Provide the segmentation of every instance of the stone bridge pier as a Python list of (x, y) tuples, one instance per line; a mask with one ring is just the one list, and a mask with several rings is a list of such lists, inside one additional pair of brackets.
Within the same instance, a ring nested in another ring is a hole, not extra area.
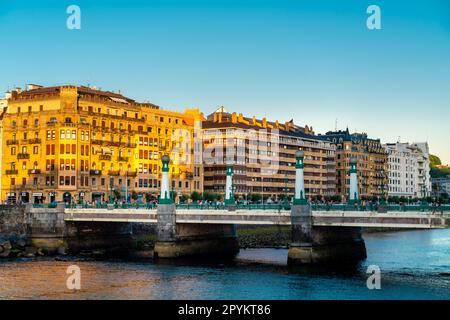
[(176, 258), (200, 256), (217, 257), (231, 257), (238, 253), (239, 249), (235, 226), (231, 224), (210, 224), (176, 223), (176, 213), (174, 204), (167, 204), (163, 205), (159, 205), (157, 211), (157, 241), (154, 248), (154, 258)]
[[(168, 175), (169, 169), (169, 157), (166, 155), (161, 158), (163, 163), (162, 170), (161, 194), (157, 210), (157, 241), (154, 248), (154, 258), (173, 258), (198, 256), (219, 257), (233, 256), (238, 253), (239, 249), (235, 226), (231, 224), (186, 224), (176, 222), (176, 210), (175, 205), (170, 197), (170, 193), (168, 189), (169, 183)], [(225, 199), (228, 200), (232, 198), (231, 189), (231, 179), (227, 179), (227, 193)], [(231, 205), (227, 208), (232, 211), (236, 208)], [(232, 170), (228, 170), (228, 174), (232, 175)]]
[(366, 258), (366, 250), (364, 241), (361, 235), (361, 228), (357, 227), (340, 227), (312, 226), (312, 216), (310, 204), (294, 205), (291, 210), (292, 236), (292, 242), (289, 248), (288, 255), (288, 265), (313, 264), (321, 264), (334, 263), (338, 264), (347, 263), (352, 263)]
[[(318, 263), (316, 264), (329, 263), (342, 263), (358, 261), (366, 258), (366, 253), (365, 244), (361, 234), (361, 228), (357, 227), (341, 227), (313, 226), (311, 206), (307, 202), (305, 197), (303, 167), (304, 152), (300, 150), (296, 152), (296, 175), (294, 203), (291, 209), (291, 216), (292, 240), (288, 253), (288, 265)], [(356, 159), (351, 159), (350, 182), (350, 200), (352, 204), (357, 200), (358, 190), (356, 174)]]
[(106, 252), (124, 252), (131, 246), (132, 236), (132, 225), (126, 222), (89, 222), (91, 221), (78, 222), (64, 221), (64, 204), (58, 204), (56, 208), (34, 208), (30, 203), (25, 209), (27, 216), (27, 236), (31, 246), (42, 249), (49, 253), (61, 253), (66, 252), (74, 254), (87, 250), (103, 250)]

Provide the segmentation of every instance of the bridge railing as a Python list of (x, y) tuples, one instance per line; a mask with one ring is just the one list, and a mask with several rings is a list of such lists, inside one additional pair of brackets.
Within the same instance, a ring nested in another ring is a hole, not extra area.
[[(153, 203), (115, 203), (117, 204), (112, 204), (113, 208), (116, 209), (156, 209), (157, 205)], [(95, 203), (93, 204), (66, 204), (66, 208), (78, 209), (91, 208), (108, 208), (109, 203)]]
[[(378, 204), (355, 205), (343, 204), (311, 204), (312, 210), (319, 211), (377, 211), (380, 205)], [(450, 211), (450, 205), (443, 205), (438, 207), (426, 204), (414, 205), (407, 205), (391, 204), (387, 204), (389, 205), (384, 205), (388, 211), (393, 212), (409, 212), (413, 211), (430, 212), (446, 212)]]
[[(389, 204), (384, 205), (389, 212), (426, 212), (437, 213), (450, 212), (450, 205), (442, 205), (438, 207), (426, 204), (410, 205)], [(377, 211), (379, 206), (378, 204), (355, 205), (343, 204), (316, 204), (312, 203), (311, 207), (313, 211), (363, 211), (361, 212)], [(291, 209), (291, 204), (287, 203), (277, 203), (275, 204), (236, 204), (236, 209), (243, 210), (276, 210), (278, 211)], [(225, 210), (228, 208), (223, 204), (177, 204), (176, 209), (199, 210)], [(111, 205), (116, 209), (157, 209), (157, 204), (153, 203), (119, 203)], [(86, 208), (108, 208), (109, 204), (105, 203), (96, 203), (92, 204), (66, 204), (66, 208), (81, 209)], [(33, 208), (56, 208), (57, 204), (55, 201), (54, 203), (44, 204), (33, 204)]]

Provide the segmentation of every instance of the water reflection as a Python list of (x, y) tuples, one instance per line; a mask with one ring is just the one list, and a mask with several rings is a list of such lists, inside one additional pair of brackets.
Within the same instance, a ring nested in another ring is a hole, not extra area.
[[(319, 267), (313, 266), (290, 268), (286, 267), (287, 249), (254, 249), (242, 250), (233, 262), (204, 261), (192, 261), (161, 263), (112, 260), (102, 261), (73, 260), (65, 261), (57, 261), (47, 258), (0, 261), (0, 299), (450, 299), (450, 230), (435, 230), (431, 231), (410, 231), (397, 233), (365, 234), (368, 257), (365, 261), (351, 267)], [(75, 263), (81, 268), (81, 292), (71, 292), (66, 287), (66, 268)], [(382, 290), (368, 290), (366, 286), (367, 267), (372, 264), (380, 266), (382, 273)]]

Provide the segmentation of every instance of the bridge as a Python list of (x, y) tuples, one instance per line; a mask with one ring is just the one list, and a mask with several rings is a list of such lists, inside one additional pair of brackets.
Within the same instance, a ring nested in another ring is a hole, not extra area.
[[(380, 213), (376, 211), (347, 211), (331, 208), (331, 210), (312, 210), (312, 226), (357, 227), (396, 228), (421, 229), (450, 228), (450, 215), (444, 209), (440, 212), (421, 211), (417, 208), (413, 211), (389, 211), (385, 213)], [(291, 211), (282, 209), (238, 209), (234, 211), (219, 209), (197, 208), (195, 206), (189, 209), (176, 209), (176, 223), (185, 224), (222, 224), (245, 225), (291, 225)], [(157, 224), (157, 209), (135, 208), (136, 207), (111, 209), (101, 208), (81, 208), (64, 208), (64, 220), (75, 222), (113, 222)]]
[[(296, 175), (293, 203), (252, 205), (242, 206), (235, 201), (233, 191), (233, 164), (227, 164), (227, 172), (224, 205), (176, 205), (170, 197), (169, 184), (169, 159), (167, 155), (162, 157), (161, 192), (158, 205), (124, 204), (104, 204), (91, 207), (84, 205), (74, 205), (67, 207), (60, 203), (56, 208), (29, 208), (33, 214), (45, 214), (53, 210), (59, 220), (52, 224), (45, 223), (48, 232), (55, 225), (60, 226), (60, 233), (64, 243), (73, 243), (87, 232), (97, 232), (102, 237), (108, 237), (109, 241), (116, 241), (119, 235), (123, 235), (129, 232), (128, 226), (132, 223), (140, 223), (155, 224), (157, 232), (157, 241), (154, 248), (154, 258), (174, 258), (203, 255), (235, 255), (239, 249), (236, 234), (236, 225), (282, 225), (291, 226), (292, 238), (288, 254), (288, 263), (293, 264), (341, 262), (357, 261), (366, 258), (366, 250), (360, 227), (426, 229), (448, 228), (450, 224), (450, 207), (432, 208), (425, 204), (415, 205), (387, 205), (383, 199), (375, 206), (362, 205), (358, 193), (356, 158), (350, 160), (350, 190), (347, 203), (334, 205), (315, 205), (308, 202), (305, 196), (303, 173), (303, 152), (299, 150), (296, 154)], [(41, 237), (46, 233), (40, 232)]]

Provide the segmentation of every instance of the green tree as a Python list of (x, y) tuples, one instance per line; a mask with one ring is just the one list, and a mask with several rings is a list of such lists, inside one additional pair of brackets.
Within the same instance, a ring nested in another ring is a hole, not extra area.
[(131, 195), (131, 199), (136, 200), (138, 199), (138, 196), (136, 192), (134, 191), (132, 191)]
[(195, 191), (194, 190), (191, 194), (191, 198), (193, 202), (194, 201), (195, 202), (200, 200), (201, 198), (201, 194), (199, 192)]
[(183, 202), (187, 202), (190, 198), (191, 197), (187, 194), (182, 194), (180, 197), (180, 202), (185, 203)]
[(261, 201), (261, 194), (256, 193), (254, 194), (248, 195), (250, 196), (249, 199), (253, 202), (257, 202)]
[(440, 158), (438, 156), (430, 154), (429, 157), (430, 163), (430, 167), (434, 167), (438, 165), (441, 165), (442, 164)]
[(113, 198), (116, 200), (120, 200), (121, 198), (121, 194), (119, 190), (115, 189), (113, 191)]

